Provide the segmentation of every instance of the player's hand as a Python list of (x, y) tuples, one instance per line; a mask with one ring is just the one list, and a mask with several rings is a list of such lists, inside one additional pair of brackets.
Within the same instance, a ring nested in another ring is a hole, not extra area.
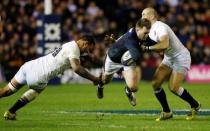
[(114, 34), (110, 34), (112, 35), (106, 35), (104, 39), (105, 42), (111, 44), (109, 43), (114, 43), (116, 40)]
[(149, 49), (150, 51), (149, 46), (141, 45), (141, 49), (144, 51), (149, 51)]

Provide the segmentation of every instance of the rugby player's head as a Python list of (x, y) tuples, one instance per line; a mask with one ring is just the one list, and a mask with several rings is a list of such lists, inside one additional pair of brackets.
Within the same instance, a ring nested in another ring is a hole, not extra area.
[(91, 45), (95, 45), (95, 40), (93, 36), (91, 35), (83, 35), (80, 39), (87, 42), (87, 44)]
[(147, 19), (139, 19), (136, 24), (136, 28), (135, 26), (137, 37), (141, 40), (145, 40), (148, 36), (151, 26), (151, 22)]
[(75, 43), (77, 43), (80, 49), (81, 53), (89, 53), (93, 51), (94, 49), (95, 44), (95, 40), (93, 36), (91, 35), (84, 35)]
[(149, 7), (147, 8), (145, 8), (142, 12), (142, 18), (146, 18), (147, 19), (151, 22), (156, 21), (158, 17), (157, 11), (153, 8)]

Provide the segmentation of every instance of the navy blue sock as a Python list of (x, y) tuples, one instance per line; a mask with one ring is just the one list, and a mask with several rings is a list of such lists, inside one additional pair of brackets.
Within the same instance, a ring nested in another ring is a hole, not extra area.
[(12, 113), (15, 113), (16, 111), (24, 106), (28, 103), (28, 100), (20, 99), (8, 110)]
[(163, 89), (162, 88), (158, 88), (156, 89), (155, 90), (155, 95), (158, 100), (160, 103), (162, 107), (164, 112), (170, 112), (170, 110), (166, 97), (166, 95)]
[(181, 98), (187, 102), (191, 105), (191, 108), (195, 108), (199, 106), (199, 103), (190, 95), (186, 89), (185, 88), (183, 92), (180, 96), (180, 98)]

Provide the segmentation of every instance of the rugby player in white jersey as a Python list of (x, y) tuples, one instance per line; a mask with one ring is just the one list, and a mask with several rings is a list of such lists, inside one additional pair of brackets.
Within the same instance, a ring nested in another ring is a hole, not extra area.
[(64, 71), (68, 69), (72, 69), (74, 72), (83, 77), (91, 81), (96, 85), (98, 84), (100, 80), (99, 77), (97, 77), (89, 73), (85, 68), (80, 65), (80, 56), (84, 54), (86, 54), (90, 52), (94, 49), (95, 42), (93, 37), (89, 35), (85, 35), (80, 38), (80, 39), (76, 41), (72, 41), (64, 44), (53, 52), (47, 55), (31, 61), (27, 62), (23, 65), (21, 67), (14, 77), (4, 88), (0, 88), (0, 98), (5, 97), (11, 95), (21, 88), (23, 85), (27, 84), (29, 88), (21, 97), (9, 110), (4, 113), (4, 118), (8, 120), (15, 120), (16, 118), (16, 111), (18, 110), (33, 100), (44, 90), (47, 85), (48, 81), (53, 78), (60, 74), (63, 74)]
[(150, 30), (149, 37), (149, 44), (153, 42), (157, 43), (153, 45), (141, 46), (145, 50), (163, 50), (164, 52), (164, 58), (162, 62), (156, 70), (156, 71), (153, 78), (152, 85), (154, 89), (154, 92), (156, 97), (160, 103), (163, 109), (163, 110), (160, 114), (160, 116), (155, 120), (157, 121), (169, 119), (173, 117), (172, 111), (170, 110), (164, 90), (163, 90), (162, 86), (161, 86), (165, 79), (169, 78), (169, 88), (174, 94), (178, 96), (182, 99), (190, 104), (191, 108), (191, 112), (187, 115), (186, 119), (189, 120), (193, 119), (197, 113), (201, 106), (190, 94), (187, 90), (182, 87), (181, 84), (185, 78), (185, 76), (190, 67), (191, 61), (190, 53), (189, 52), (183, 45), (169, 26), (162, 22), (157, 20), (158, 16), (156, 11), (152, 8), (147, 8), (143, 10), (142, 14), (142, 18), (145, 18), (151, 21), (152, 26)]

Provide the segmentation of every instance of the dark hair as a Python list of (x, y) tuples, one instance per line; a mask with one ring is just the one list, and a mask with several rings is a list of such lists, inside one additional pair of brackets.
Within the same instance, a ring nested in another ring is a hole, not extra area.
[(151, 22), (148, 20), (144, 18), (143, 19), (139, 19), (136, 24), (137, 27), (146, 27), (148, 29), (152, 28), (151, 27)]
[(88, 44), (92, 44), (95, 45), (95, 40), (93, 36), (91, 35), (84, 35), (79, 39), (81, 39), (88, 42)]

